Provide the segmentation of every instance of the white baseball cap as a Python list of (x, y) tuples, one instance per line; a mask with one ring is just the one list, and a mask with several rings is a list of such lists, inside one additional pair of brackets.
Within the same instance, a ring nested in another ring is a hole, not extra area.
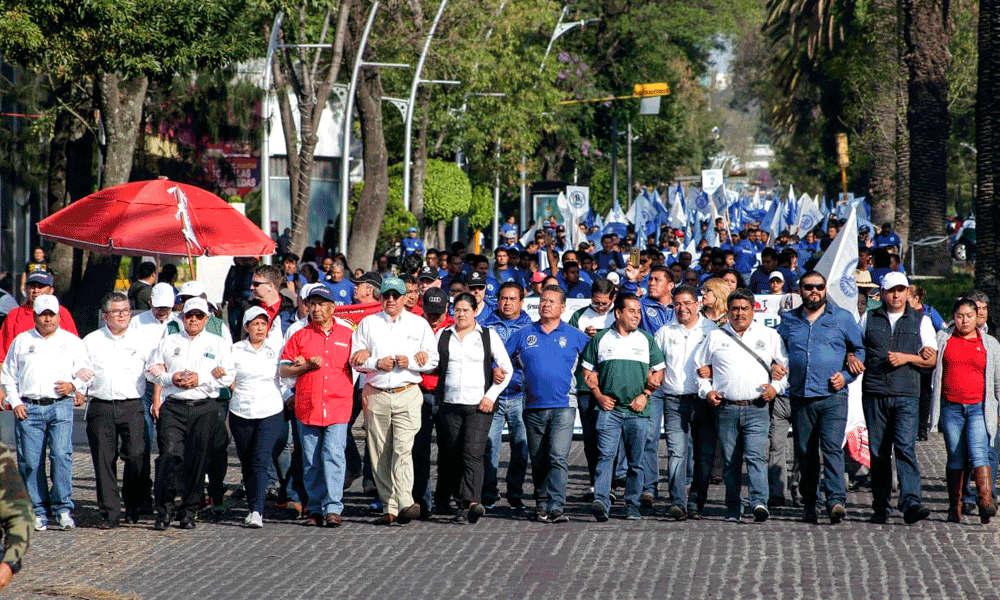
[(775, 271), (771, 272), (768, 278), (769, 281), (776, 278), (782, 281), (783, 283), (785, 280), (783, 274), (781, 271)]
[(33, 310), (35, 314), (41, 314), (47, 310), (52, 312), (57, 315), (59, 314), (59, 303), (57, 298), (53, 295), (41, 295), (34, 299)]
[(187, 296), (194, 297), (207, 296), (207, 292), (205, 286), (201, 283), (195, 280), (192, 280), (184, 283), (181, 287), (178, 293), (179, 296)]
[(258, 306), (253, 306), (246, 310), (243, 317), (242, 324), (245, 326), (251, 321), (256, 318), (263, 316), (269, 319), (268, 313), (262, 308)]
[(151, 306), (154, 308), (173, 307), (175, 300), (174, 292), (172, 286), (164, 282), (153, 285), (151, 292)]
[(194, 297), (189, 299), (184, 303), (182, 313), (186, 314), (191, 311), (198, 310), (206, 314), (210, 314), (207, 300), (199, 297)]
[(884, 290), (890, 290), (898, 286), (909, 287), (908, 279), (904, 274), (897, 271), (893, 271), (886, 274), (883, 278), (881, 284), (881, 288)]

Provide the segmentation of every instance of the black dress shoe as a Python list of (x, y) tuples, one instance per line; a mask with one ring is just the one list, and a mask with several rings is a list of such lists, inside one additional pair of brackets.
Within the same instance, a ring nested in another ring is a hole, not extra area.
[(124, 517), (125, 523), (134, 524), (138, 523), (140, 514), (138, 509), (127, 509)]
[(188, 530), (196, 528), (196, 524), (194, 520), (190, 517), (186, 517), (180, 520), (178, 527), (182, 529)]
[(163, 531), (167, 529), (169, 524), (165, 518), (161, 517), (157, 517), (153, 528), (157, 531)]
[(101, 530), (109, 530), (114, 528), (118, 526), (117, 520), (113, 520), (105, 518), (101, 518), (98, 523), (96, 527)]
[(814, 524), (818, 523), (818, 515), (815, 507), (806, 506), (803, 511), (802, 522), (807, 523)]
[(911, 525), (927, 518), (930, 514), (930, 510), (921, 504), (917, 503), (910, 506), (904, 513), (904, 521), (907, 525)]
[(457, 524), (466, 524), (469, 520), (468, 516), (469, 512), (466, 508), (462, 508), (457, 511), (452, 519), (453, 522)]
[(876, 510), (869, 519), (871, 523), (876, 524), (886, 524), (888, 517), (888, 512), (884, 510)]

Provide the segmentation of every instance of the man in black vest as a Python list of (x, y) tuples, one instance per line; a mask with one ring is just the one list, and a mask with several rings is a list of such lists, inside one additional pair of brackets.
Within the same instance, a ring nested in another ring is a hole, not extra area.
[(891, 454), (895, 451), (900, 490), (899, 507), (907, 524), (913, 524), (929, 516), (930, 511), (921, 504), (921, 489), (915, 451), (919, 409), (920, 369), (934, 366), (936, 362), (935, 333), (929, 318), (914, 312), (907, 302), (908, 280), (901, 272), (889, 272), (881, 282), (883, 305), (865, 314), (860, 322), (865, 349), (864, 366), (848, 356), (850, 372), (857, 374), (863, 370), (863, 408), (868, 429), (871, 464), (873, 523), (883, 524), (887, 521), (892, 482), (891, 469)]

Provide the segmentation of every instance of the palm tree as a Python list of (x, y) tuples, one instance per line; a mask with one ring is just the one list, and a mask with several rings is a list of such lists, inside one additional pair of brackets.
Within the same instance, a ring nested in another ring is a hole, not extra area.
[(994, 315), (1000, 314), (1000, 283), (997, 276), (1000, 269), (1000, 243), (997, 232), (1000, 222), (1000, 197), (997, 193), (996, 183), (1000, 162), (994, 155), (1000, 147), (1000, 0), (980, 0), (978, 31), (978, 83), (976, 101), (977, 190), (975, 204), (975, 211), (977, 223), (977, 236), (975, 282), (977, 288), (986, 292), (991, 299), (990, 313)]

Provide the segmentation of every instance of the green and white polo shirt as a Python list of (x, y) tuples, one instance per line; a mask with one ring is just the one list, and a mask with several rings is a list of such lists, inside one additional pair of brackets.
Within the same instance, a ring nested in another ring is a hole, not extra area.
[(639, 414), (628, 406), (644, 389), (649, 372), (665, 369), (665, 359), (661, 350), (649, 334), (639, 328), (623, 337), (613, 326), (597, 333), (590, 341), (582, 354), (581, 363), (583, 368), (597, 372), (600, 390), (616, 400), (615, 407), (617, 411), (647, 417), (651, 416), (649, 402)]

